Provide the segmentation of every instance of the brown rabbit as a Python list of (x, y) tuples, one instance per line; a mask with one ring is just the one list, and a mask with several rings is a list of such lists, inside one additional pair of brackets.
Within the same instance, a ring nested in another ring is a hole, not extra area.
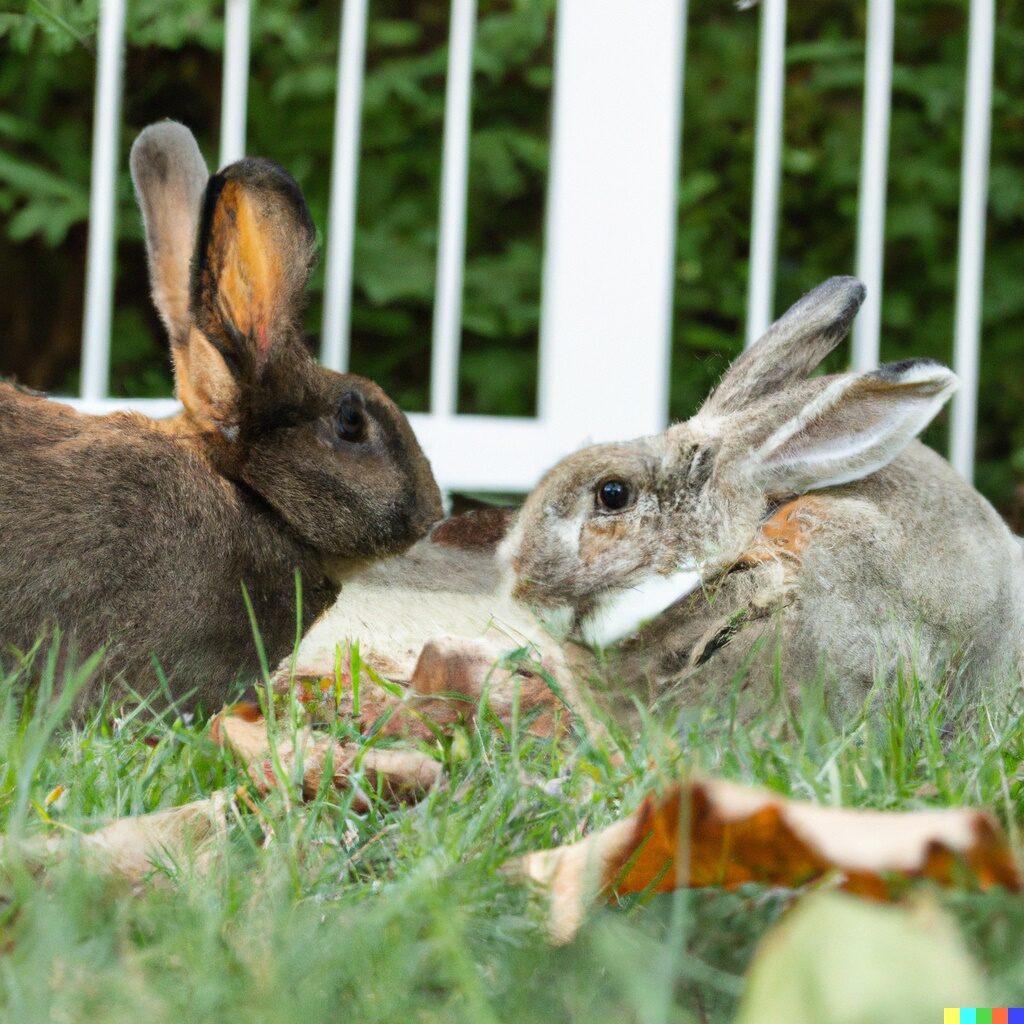
[(271, 665), (287, 650), (296, 634), (295, 572), (301, 574), (303, 619), (311, 622), (337, 595), (337, 578), (352, 561), (404, 549), (442, 515), (439, 490), (407, 420), (375, 383), (318, 367), (304, 346), (301, 323), (304, 292), (314, 256), (315, 231), (298, 186), (285, 171), (266, 160), (243, 159), (210, 178), (194, 139), (183, 126), (168, 121), (145, 129), (132, 147), (131, 168), (144, 219), (154, 300), (169, 332), (181, 414), (162, 423), (132, 413), (93, 417), (0, 383), (0, 648), (26, 649), (51, 625), (82, 655), (105, 645), (104, 675), (143, 691), (153, 689), (155, 661), (177, 694), (192, 691), (214, 703), (258, 668), (257, 652), (242, 595), (246, 588)]
[(649, 683), (655, 696), (691, 704), (713, 699), (714, 687), (744, 678), (756, 705), (771, 699), (775, 657), (793, 691), (824, 674), (830, 705), (846, 714), (860, 707), (877, 679), (893, 678), (901, 664), (934, 676), (953, 667), (964, 684), (979, 688), (1019, 679), (1024, 666), (1024, 550), (990, 505), (937, 455), (914, 439), (954, 391), (957, 378), (947, 369), (927, 359), (891, 364), (871, 372), (807, 378), (846, 333), (865, 293), (855, 278), (834, 278), (808, 294), (732, 365), (695, 417), (653, 437), (584, 449), (555, 465), (529, 497), (503, 547), (516, 595), (583, 641), (600, 647), (618, 644), (612, 672), (636, 688)]

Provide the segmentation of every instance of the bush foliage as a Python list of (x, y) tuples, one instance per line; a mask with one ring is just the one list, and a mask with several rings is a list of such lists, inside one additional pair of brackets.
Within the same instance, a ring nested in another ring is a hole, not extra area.
[[(41, 387), (66, 388), (76, 385), (88, 197), (97, 0), (31, 0), (24, 11), (0, 15), (0, 273), (4, 274), (6, 326), (0, 369)], [(476, 43), (460, 407), (465, 411), (528, 415), (534, 408), (555, 0), (481, 0)], [(372, 4), (363, 113), (353, 318), (353, 368), (376, 377), (409, 409), (426, 407), (449, 6), (444, 0), (377, 0)], [(746, 290), (756, 75), (757, 14), (718, 0), (692, 0), (688, 24), (671, 393), (672, 415), (688, 416), (741, 343)], [(952, 355), (967, 4), (953, 0), (906, 0), (897, 9), (883, 319), (883, 358)], [(784, 166), (777, 300), (779, 310), (820, 279), (853, 269), (863, 86), (865, 4), (790, 6), (788, 30)], [(1024, 28), (1019, 1), (999, 5), (984, 308), (978, 483), (1005, 510), (1024, 471), (1024, 288), (1024, 131)], [(254, 5), (248, 149), (280, 161), (301, 181), (317, 225), (326, 225), (339, 5), (300, 0)], [(192, 126), (210, 162), (215, 162), (220, 95), (222, 4), (206, 0), (170, 5), (157, 0), (129, 3), (122, 153), (144, 124), (169, 115)], [(146, 297), (145, 263), (125, 160), (119, 185), (118, 270), (112, 387), (120, 394), (162, 394), (170, 389), (165, 341)], [(322, 267), (307, 316), (311, 336), (320, 330)], [(942, 446), (941, 426), (929, 438)]]

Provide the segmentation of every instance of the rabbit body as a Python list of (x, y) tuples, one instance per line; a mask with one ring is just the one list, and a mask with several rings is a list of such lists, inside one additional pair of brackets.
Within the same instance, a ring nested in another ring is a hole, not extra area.
[(88, 655), (106, 643), (105, 675), (120, 676), (142, 689), (153, 678), (152, 657), (178, 690), (194, 689), (215, 703), (225, 698), (231, 683), (258, 670), (255, 645), (240, 586), (244, 580), (266, 650), (280, 653), (290, 644), (296, 629), (294, 572), (301, 572), (304, 617), (315, 616), (335, 595), (318, 553), (287, 527), (259, 497), (225, 479), (212, 466), (195, 438), (131, 414), (92, 418), (0, 384), (0, 475), (5, 481), (0, 520), (5, 552), (0, 557), (0, 633), (5, 644), (28, 650), (46, 625), (62, 627), (79, 655)]
[(807, 376), (846, 333), (864, 294), (859, 281), (836, 277), (805, 297), (734, 363), (697, 415), (657, 436), (577, 451), (552, 469), (528, 498), (502, 549), (513, 593), (579, 641), (608, 648), (609, 675), (656, 700), (700, 704), (739, 679), (752, 707), (765, 706), (777, 677), (794, 691), (823, 679), (828, 701), (839, 714), (860, 706), (872, 685), (904, 668), (949, 675), (968, 687), (1020, 680), (1024, 664), (1024, 550), (990, 505), (941, 458), (912, 438), (930, 421), (955, 387), (955, 376), (930, 360), (912, 360), (871, 371), (813, 378)]
[(852, 716), (863, 706), (876, 682), (913, 669), (929, 681), (948, 673), (947, 682), (986, 689), (1020, 680), (1024, 654), (1024, 551), (989, 504), (964, 484), (945, 460), (915, 441), (892, 463), (862, 482), (806, 495), (783, 505), (763, 526), (734, 567), (664, 612), (622, 645), (611, 665), (612, 674), (637, 683), (649, 703), (676, 703), (694, 707), (715, 699), (740, 679), (746, 708), (768, 707), (778, 678), (786, 682), (791, 700), (798, 700), (803, 684), (824, 681), (827, 701), (838, 717)]
[(194, 140), (184, 127), (168, 122), (143, 131), (132, 151), (132, 170), (144, 215), (154, 298), (169, 331), (181, 414), (163, 422), (128, 413), (95, 418), (0, 383), (0, 647), (29, 648), (47, 627), (59, 627), (68, 648), (82, 657), (105, 645), (104, 674), (144, 692), (155, 687), (154, 659), (177, 695), (190, 692), (214, 703), (224, 699), (233, 683), (257, 673), (260, 663), (242, 593), (247, 591), (270, 664), (282, 656), (297, 635), (295, 573), (301, 575), (303, 622), (314, 619), (337, 594), (337, 581), (351, 562), (402, 550), (424, 534), (441, 515), (440, 493), (406, 418), (372, 381), (319, 368), (305, 349), (301, 329), (303, 294), (313, 255), (314, 231), (297, 185), (269, 161), (244, 160), (209, 178)]

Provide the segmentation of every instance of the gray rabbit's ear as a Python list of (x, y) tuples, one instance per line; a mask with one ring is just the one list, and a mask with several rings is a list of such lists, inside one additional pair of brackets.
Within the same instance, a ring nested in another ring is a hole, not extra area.
[(203, 196), (209, 173), (192, 133), (183, 125), (171, 120), (146, 127), (134, 142), (130, 156), (131, 174), (143, 219), (153, 301), (170, 335), (173, 352), (186, 342), (189, 328), (190, 268), (196, 241)]
[(828, 280), (804, 296), (774, 323), (759, 340), (734, 361), (701, 409), (712, 415), (733, 413), (811, 373), (848, 333), (851, 324), (865, 297), (865, 288), (857, 278), (838, 276)]
[(774, 427), (762, 421), (760, 433), (765, 439), (739, 458), (739, 469), (745, 479), (769, 496), (785, 496), (851, 482), (877, 471), (897, 457), (909, 442), (931, 421), (958, 386), (958, 379), (949, 369), (927, 358), (884, 365), (874, 372), (823, 378), (796, 410), (789, 403), (769, 404), (768, 409), (786, 409), (785, 417)]

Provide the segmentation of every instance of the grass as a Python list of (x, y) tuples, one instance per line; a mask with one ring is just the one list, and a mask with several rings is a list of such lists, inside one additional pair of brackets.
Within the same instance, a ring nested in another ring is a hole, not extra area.
[[(725, 708), (688, 711), (674, 721), (649, 721), (621, 766), (583, 739), (561, 745), (488, 723), (442, 750), (449, 782), (416, 807), (395, 809), (378, 800), (368, 813), (354, 813), (348, 792), (324, 791), (306, 804), (269, 797), (258, 814), (242, 812), (233, 819), (228, 857), (212, 876), (194, 877), (187, 868), (135, 895), (69, 861), (40, 877), (6, 864), (0, 911), (0, 1015), (19, 1024), (47, 1021), (251, 1021), (468, 1022), (585, 1020), (591, 1022), (730, 1021), (755, 944), (792, 901), (792, 891), (752, 886), (733, 894), (703, 889), (597, 910), (573, 945), (558, 950), (545, 944), (539, 902), (498, 872), (517, 853), (574, 839), (632, 809), (651, 787), (692, 766), (826, 804), (901, 809), (969, 804), (991, 807), (1009, 825), (1024, 819), (1024, 719), (997, 705), (956, 717), (913, 678), (901, 682), (876, 713), (837, 729), (812, 699), (797, 714), (778, 709), (740, 728)], [(169, 715), (157, 719), (108, 703), (76, 723), (65, 714), (75, 679), (55, 698), (55, 662), (41, 656), (0, 679), (0, 815), (9, 838), (70, 827), (89, 829), (112, 818), (180, 804), (246, 782), (244, 774), (207, 737), (203, 723)], [(941, 893), (987, 975), (992, 1005), (1024, 1005), (1023, 897), (1004, 893)], [(264, 844), (265, 823), (273, 823), (273, 841)], [(64, 795), (45, 804), (57, 785)]]

